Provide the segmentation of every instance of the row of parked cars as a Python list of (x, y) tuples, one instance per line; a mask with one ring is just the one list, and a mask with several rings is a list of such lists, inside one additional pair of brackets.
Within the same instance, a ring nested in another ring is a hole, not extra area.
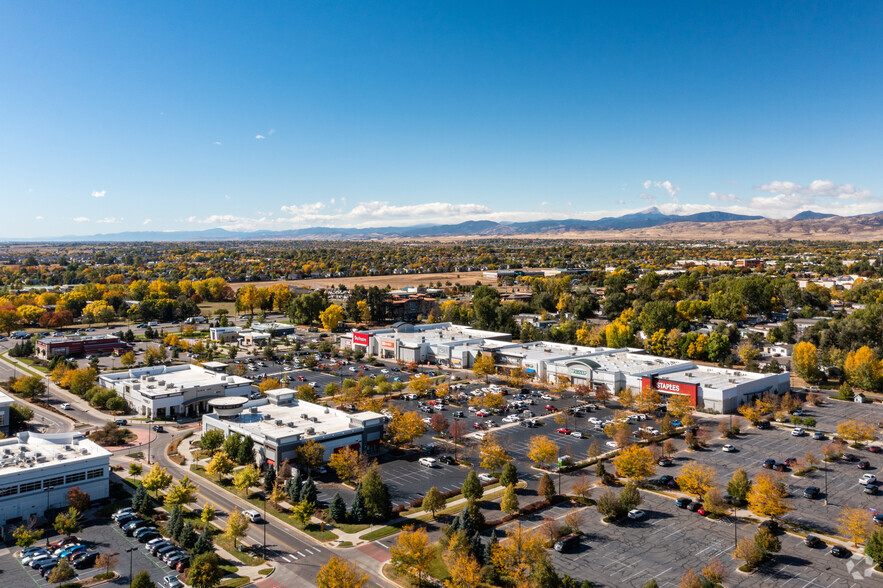
[(22, 564), (30, 567), (35, 570), (43, 577), (47, 577), (61, 560), (67, 560), (74, 569), (84, 569), (94, 565), (99, 553), (90, 549), (75, 536), (71, 536), (45, 546), (36, 546), (23, 549), (19, 554)]
[(169, 566), (169, 568), (180, 572), (189, 567), (190, 559), (188, 551), (182, 548), (169, 539), (163, 538), (152, 521), (142, 518), (130, 508), (124, 508), (113, 514), (111, 518), (120, 526), (126, 535), (132, 537), (145, 544), (145, 549), (152, 555), (156, 556)]

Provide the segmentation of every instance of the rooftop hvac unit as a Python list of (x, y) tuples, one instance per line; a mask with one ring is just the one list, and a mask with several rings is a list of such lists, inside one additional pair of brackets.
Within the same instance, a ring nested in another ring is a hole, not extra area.
[(165, 381), (161, 379), (157, 381), (157, 385), (160, 387), (166, 386), (165, 385)]
[(736, 379), (732, 378), (731, 377), (728, 381), (729, 383), (734, 384), (736, 383)]
[(56, 455), (56, 459), (60, 461), (66, 459), (65, 455), (62, 453), (60, 453)]
[(43, 455), (36, 457), (36, 461), (39, 463), (44, 463), (48, 461), (48, 458), (45, 456), (41, 456)]
[(169, 383), (167, 384), (166, 385), (166, 389), (172, 389), (174, 388), (174, 384), (173, 383)]
[(277, 419), (276, 421), (275, 419), (275, 425), (277, 426), (281, 426), (283, 422), (281, 419)]
[(300, 418), (305, 420), (309, 420), (309, 418), (307, 414), (305, 413), (301, 413), (300, 416)]
[(311, 435), (312, 435), (316, 432), (315, 431), (313, 427), (310, 427), (306, 429), (306, 434)]
[(256, 414), (258, 411), (257, 412), (257, 407), (250, 407), (250, 411), (252, 414)]
[(270, 420), (272, 419), (271, 415), (267, 414), (265, 414), (264, 416), (263, 414), (263, 419), (266, 420)]
[(319, 417), (311, 417), (312, 422), (313, 422), (317, 423), (319, 419), (317, 418)]
[(86, 455), (89, 453), (89, 449), (85, 447), (84, 447), (80, 449), (80, 453), (84, 455)]
[(295, 423), (293, 422), (287, 422), (286, 425), (293, 428), (295, 425)]
[(329, 414), (329, 412), (330, 412), (328, 407), (327, 406), (324, 410), (324, 414)]

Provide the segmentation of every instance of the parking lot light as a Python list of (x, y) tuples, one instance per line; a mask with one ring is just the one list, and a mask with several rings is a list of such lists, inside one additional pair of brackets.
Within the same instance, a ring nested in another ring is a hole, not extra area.
[(133, 577), (133, 551), (137, 551), (137, 547), (133, 547), (131, 548), (126, 549), (126, 552), (129, 553), (130, 557), (130, 566), (129, 575), (130, 583)]

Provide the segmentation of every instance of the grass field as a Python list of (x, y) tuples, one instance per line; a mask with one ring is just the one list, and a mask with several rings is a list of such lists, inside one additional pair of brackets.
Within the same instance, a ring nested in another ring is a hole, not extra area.
[(388, 285), (395, 290), (406, 286), (429, 285), (441, 281), (443, 285), (449, 281), (453, 284), (474, 284), (477, 280), (484, 284), (496, 284), (496, 280), (484, 278), (481, 270), (473, 272), (460, 272), (396, 275), (331, 278), (316, 278), (300, 280), (286, 280), (262, 282), (234, 283), (229, 284), (235, 290), (249, 284), (258, 287), (266, 287), (282, 283), (297, 287), (313, 289), (324, 288), (329, 289), (343, 283), (348, 289), (358, 284), (367, 287), (375, 286), (384, 287)]

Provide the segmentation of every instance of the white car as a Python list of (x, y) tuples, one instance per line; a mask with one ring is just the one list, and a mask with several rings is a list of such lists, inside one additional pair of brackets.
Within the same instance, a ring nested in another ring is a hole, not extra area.
[(877, 482), (877, 477), (873, 474), (866, 473), (861, 476), (858, 483), (862, 485), (873, 484)]
[(736, 449), (733, 445), (729, 444), (727, 444), (722, 447), (723, 452), (731, 453), (736, 451)]
[(644, 518), (646, 514), (644, 511), (637, 509), (633, 509), (628, 512), (628, 518), (634, 520), (638, 520)]
[(437, 463), (436, 459), (431, 457), (423, 457), (418, 460), (419, 464), (427, 467), (432, 468), (436, 467)]
[(59, 407), (63, 410), (71, 410), (72, 408), (70, 404), (71, 403), (62, 403)]
[(605, 444), (607, 447), (615, 449), (619, 447), (618, 443), (614, 441), (607, 441)]
[(168, 575), (163, 578), (162, 584), (163, 588), (183, 588), (184, 586), (183, 582), (174, 575)]
[(572, 436), (576, 438), (584, 438), (584, 436), (582, 432), (578, 431), (574, 431), (570, 433), (570, 436)]
[(482, 440), (486, 437), (486, 433), (482, 431), (482, 432), (475, 433), (474, 436), (475, 439)]
[(540, 396), (541, 399), (544, 400), (550, 401), (553, 400), (553, 397), (547, 394), (545, 394)]
[(387, 369), (381, 369), (381, 373), (384, 374), (388, 374), (389, 372), (389, 370)]
[(599, 418), (595, 417), (591, 417), (587, 419), (589, 423), (591, 423), (594, 425), (600, 425), (603, 423), (602, 422)]
[(803, 436), (805, 433), (805, 429), (801, 427), (796, 427), (798, 428), (793, 429), (791, 433), (792, 436)]
[(505, 423), (516, 423), (520, 421), (519, 417), (516, 415), (512, 415), (505, 417), (501, 420)]
[(491, 475), (487, 473), (479, 473), (478, 476), (479, 481), (484, 482), (492, 482), (497, 478), (495, 478)]

